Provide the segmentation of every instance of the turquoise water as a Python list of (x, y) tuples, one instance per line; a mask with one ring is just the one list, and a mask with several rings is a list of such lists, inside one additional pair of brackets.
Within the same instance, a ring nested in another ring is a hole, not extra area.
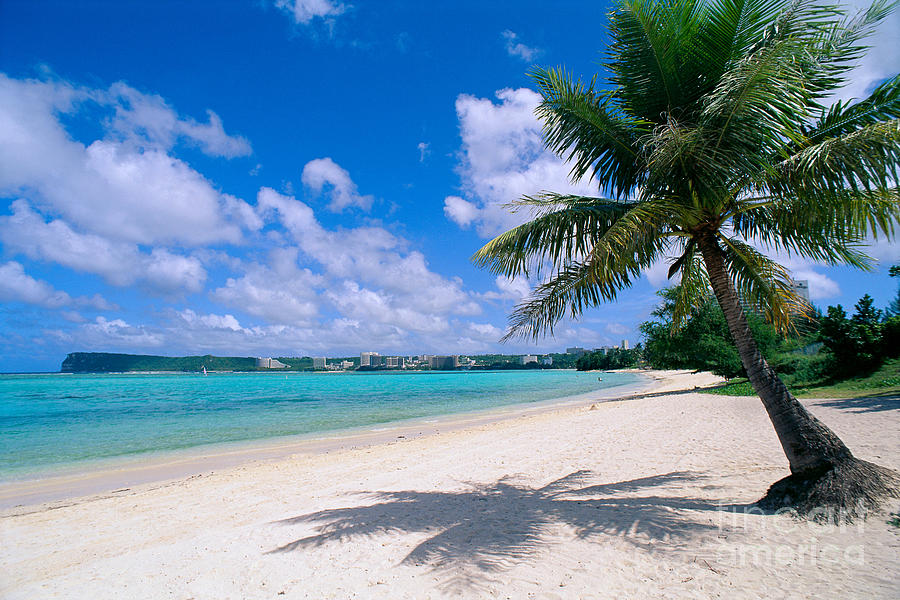
[(90, 461), (191, 448), (199, 446), (341, 430), (407, 419), (481, 410), (511, 404), (539, 402), (637, 382), (638, 376), (625, 373), (605, 373), (601, 383), (595, 374), (560, 370), (545, 371), (368, 373), (212, 374), (206, 377), (192, 374), (0, 375), (0, 479), (14, 478), (43, 470)]

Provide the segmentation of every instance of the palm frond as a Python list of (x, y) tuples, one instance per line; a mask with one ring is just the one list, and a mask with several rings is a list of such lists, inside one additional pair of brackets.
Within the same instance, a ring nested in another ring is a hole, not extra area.
[(523, 274), (539, 276), (545, 261), (559, 262), (572, 261), (587, 253), (595, 240), (606, 234), (616, 221), (626, 214), (632, 205), (601, 198), (546, 193), (535, 197), (526, 197), (512, 204), (513, 207), (536, 206), (540, 211), (533, 219), (498, 236), (486, 244), (473, 255), (472, 261), (480, 267), (488, 267), (492, 272), (510, 277)]
[(612, 40), (609, 50), (610, 64), (613, 74), (610, 81), (617, 88), (617, 93), (637, 117), (650, 122), (659, 122), (661, 114), (668, 114), (672, 107), (682, 105), (682, 93), (679, 73), (680, 49), (692, 32), (683, 30), (684, 26), (690, 27), (691, 20), (683, 15), (692, 13), (698, 2), (690, 0), (679, 2), (658, 2), (650, 0), (622, 0), (610, 14), (610, 33)]
[(735, 232), (745, 239), (755, 240), (777, 251), (804, 257), (827, 264), (844, 264), (863, 269), (871, 268), (871, 260), (862, 249), (867, 235), (892, 239), (900, 222), (900, 190), (895, 187), (870, 191), (837, 190), (745, 200), (746, 208), (733, 217), (732, 224)]
[[(863, 40), (874, 32), (875, 26), (885, 18), (896, 6), (896, 0), (875, 0), (868, 8), (848, 17), (829, 19), (825, 22), (808, 26), (810, 41), (804, 44), (804, 52), (802, 59), (809, 87), (817, 98), (824, 98), (847, 83), (844, 75), (854, 67), (857, 60), (862, 57), (867, 49)], [(845, 9), (837, 6), (823, 6), (822, 10), (834, 17), (845, 16)]]
[(734, 282), (736, 291), (747, 305), (761, 311), (777, 330), (784, 332), (792, 331), (792, 318), (809, 315), (811, 306), (794, 292), (790, 275), (786, 269), (751, 246), (737, 239), (718, 235), (724, 246), (726, 267)]
[(777, 23), (770, 28), (754, 49), (723, 74), (716, 86), (702, 101), (701, 119), (705, 127), (718, 131), (718, 140), (715, 145), (732, 151), (736, 156), (757, 155), (760, 147), (773, 147), (791, 132), (786, 127), (785, 115), (793, 115), (803, 121), (810, 111), (810, 93), (804, 85), (803, 70), (794, 59), (798, 50), (797, 40), (792, 35), (797, 27), (797, 20), (809, 16), (795, 5), (793, 9), (782, 14)]
[(892, 119), (900, 119), (900, 75), (896, 75), (880, 84), (866, 99), (853, 103), (846, 103), (839, 101), (832, 105), (823, 115), (805, 134), (807, 143), (789, 154), (794, 155), (806, 146), (811, 146), (831, 138), (851, 133), (863, 127)]
[(684, 254), (677, 260), (681, 262), (680, 270), (681, 274), (681, 284), (677, 286), (672, 309), (672, 326), (676, 331), (687, 322), (691, 315), (711, 297), (712, 291), (705, 269), (701, 254), (692, 239), (687, 244)]
[(562, 69), (547, 70), (536, 68), (531, 73), (544, 99), (535, 112), (543, 123), (544, 140), (547, 147), (571, 163), (570, 177), (577, 181), (588, 175), (603, 189), (618, 198), (627, 197), (641, 181), (642, 169), (638, 159), (636, 142), (647, 129), (647, 124), (624, 113), (614, 105), (609, 94), (595, 90), (596, 77), (587, 85), (573, 79)]
[(589, 307), (614, 300), (620, 290), (631, 286), (634, 280), (659, 257), (669, 244), (669, 230), (666, 224), (671, 217), (671, 207), (660, 203), (640, 203), (630, 207), (628, 211), (614, 222), (604, 234), (595, 239), (589, 253), (581, 259), (557, 262), (558, 268), (548, 281), (536, 287), (528, 298), (516, 307), (510, 317), (508, 330), (502, 339), (506, 340), (519, 336), (537, 338), (552, 333), (554, 325), (566, 315), (575, 317)]
[(802, 149), (778, 165), (776, 178), (768, 183), (775, 188), (807, 187), (822, 190), (864, 189), (869, 190), (887, 186), (898, 179), (898, 165), (900, 161), (900, 118), (884, 121), (879, 121), (859, 127), (854, 130), (825, 138)]

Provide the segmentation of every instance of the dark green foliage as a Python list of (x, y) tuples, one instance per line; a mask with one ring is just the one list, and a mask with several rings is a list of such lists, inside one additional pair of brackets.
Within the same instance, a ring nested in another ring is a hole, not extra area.
[(814, 384), (826, 378), (831, 368), (831, 359), (825, 352), (818, 352), (810, 355), (795, 351), (778, 353), (772, 359), (770, 363), (773, 368), (789, 386), (798, 386)]
[[(898, 285), (897, 295), (888, 306), (885, 313), (889, 316), (900, 317), (900, 285)], [(892, 277), (896, 277), (900, 278), (900, 264), (897, 264), (890, 267), (889, 274)]]
[(606, 370), (636, 367), (642, 361), (643, 351), (640, 343), (635, 348), (631, 349), (613, 348), (606, 351), (595, 351), (581, 356), (576, 362), (576, 366), (579, 371), (598, 370)]
[[(674, 315), (676, 300), (681, 292), (677, 286), (659, 291), (664, 300), (663, 305), (653, 312), (655, 320), (642, 323), (640, 327), (645, 337), (645, 359), (651, 367), (665, 369), (686, 369), (705, 370), (729, 378), (745, 375), (737, 350), (732, 341), (723, 312), (716, 301), (711, 298), (699, 306), (681, 328), (675, 328)], [(752, 312), (748, 318), (752, 333), (764, 356), (769, 357), (784, 343), (774, 328)]]
[(61, 372), (121, 372), (154, 371), (199, 372), (204, 367), (208, 370), (256, 370), (255, 357), (217, 357), (209, 355), (201, 356), (173, 357), (108, 353), (83, 353), (77, 352), (68, 354), (61, 367)]
[(529, 368), (552, 369), (569, 369), (576, 368), (576, 361), (578, 357), (576, 355), (561, 353), (551, 353), (546, 355), (540, 355), (539, 359), (546, 356), (552, 359), (552, 364), (546, 365), (542, 363), (525, 365), (521, 364), (519, 355), (490, 354), (470, 355), (470, 358), (474, 360), (479, 364), (471, 369), (480, 370), (511, 370)]
[[(279, 369), (258, 368), (254, 357), (219, 357), (210, 355), (177, 357), (88, 352), (69, 353), (61, 365), (61, 372), (76, 373), (133, 372), (200, 372), (204, 367), (209, 371), (275, 371)], [(312, 368), (312, 357), (295, 358), (279, 357), (277, 360), (290, 366), (280, 370), (307, 370)]]
[(821, 319), (820, 330), (820, 338), (831, 357), (831, 379), (839, 379), (861, 373), (873, 372), (888, 357), (897, 355), (898, 330), (900, 332), (900, 319), (893, 317), (882, 322), (882, 312), (874, 308), (872, 299), (867, 293), (855, 306), (855, 313), (850, 319), (841, 305), (828, 307), (827, 315)]

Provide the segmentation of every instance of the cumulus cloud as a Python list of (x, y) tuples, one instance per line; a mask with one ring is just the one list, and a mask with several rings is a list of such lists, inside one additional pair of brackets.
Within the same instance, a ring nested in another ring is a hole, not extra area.
[(182, 290), (196, 292), (202, 289), (207, 273), (198, 259), (175, 254), (163, 248), (155, 248), (149, 253), (142, 252), (136, 244), (113, 241), (97, 235), (78, 232), (62, 220), (56, 219), (47, 221), (22, 199), (12, 203), (13, 215), (0, 217), (0, 239), (7, 248), (23, 254), (32, 259), (53, 262), (77, 271), (97, 274), (113, 285), (124, 286), (139, 282), (158, 292), (169, 293)]
[(474, 203), (457, 196), (449, 196), (445, 198), (444, 211), (445, 215), (452, 221), (456, 223), (462, 228), (466, 228), (478, 218), (480, 213), (479, 207)]
[(323, 19), (336, 17), (342, 14), (346, 11), (346, 7), (342, 4), (328, 0), (275, 0), (275, 6), (291, 16), (296, 23), (305, 25), (317, 18)]
[(497, 300), (511, 300), (517, 302), (523, 299), (529, 295), (531, 291), (531, 286), (527, 280), (523, 277), (515, 278), (510, 278), (504, 275), (500, 275), (495, 278), (496, 291), (491, 290), (481, 296), (486, 299)]
[(333, 212), (341, 212), (345, 207), (354, 206), (367, 210), (371, 207), (374, 198), (369, 195), (360, 195), (355, 184), (350, 177), (349, 173), (330, 158), (313, 159), (304, 166), (301, 177), (302, 183), (316, 194), (321, 194), (325, 190), (331, 200), (328, 208)]
[(527, 46), (519, 41), (518, 35), (514, 32), (508, 29), (501, 32), (501, 36), (505, 41), (505, 47), (508, 54), (513, 57), (519, 58), (527, 62), (532, 62), (535, 57), (541, 52), (538, 49)]
[(47, 282), (33, 278), (25, 272), (23, 265), (15, 261), (11, 261), (0, 265), (0, 300), (8, 302), (21, 302), (53, 309), (68, 307), (90, 308), (96, 310), (114, 310), (116, 306), (106, 301), (101, 295), (71, 297), (68, 293), (56, 289)]
[[(22, 197), (88, 232), (116, 240), (143, 244), (176, 243), (190, 245), (241, 241), (243, 228), (253, 229), (252, 213), (241, 200), (222, 193), (186, 163), (168, 153), (178, 139), (185, 139), (212, 155), (236, 155), (250, 151), (245, 140), (226, 135), (218, 117), (211, 114), (209, 124), (181, 118), (157, 96), (146, 96), (123, 84), (115, 84), (108, 90), (79, 89), (65, 83), (12, 79), (0, 73), (0, 195)], [(85, 113), (87, 105), (114, 113), (106, 122), (107, 136), (85, 144), (70, 137), (62, 119), (97, 118)]]
[(240, 331), (243, 329), (237, 319), (231, 314), (222, 315), (210, 314), (199, 314), (190, 309), (185, 309), (178, 314), (189, 326), (199, 326), (200, 328), (223, 329), (234, 331)]
[(446, 278), (430, 270), (422, 253), (408, 248), (408, 242), (379, 227), (365, 226), (349, 229), (330, 230), (320, 224), (311, 208), (302, 202), (265, 187), (258, 194), (257, 205), (265, 218), (277, 220), (289, 233), (301, 252), (321, 266), (328, 283), (322, 284), (332, 291), (328, 298), (346, 316), (357, 318), (374, 313), (376, 307), (386, 316), (379, 323), (391, 318), (397, 326), (417, 331), (423, 331), (437, 326), (424, 315), (474, 315), (480, 312), (480, 306), (463, 289), (461, 280)]
[(264, 319), (270, 323), (284, 323), (288, 324), (307, 323), (319, 313), (318, 305), (317, 288), (324, 286), (324, 278), (312, 273), (310, 269), (300, 269), (297, 265), (298, 250), (294, 248), (283, 248), (272, 251), (268, 264), (252, 263), (245, 268), (245, 274), (238, 278), (228, 278), (225, 285), (214, 290), (210, 295), (212, 299), (223, 304), (237, 308), (247, 313)]
[(167, 337), (153, 328), (145, 325), (133, 325), (121, 319), (109, 320), (99, 315), (93, 322), (87, 323), (78, 328), (77, 335), (60, 332), (61, 337), (66, 341), (72, 341), (77, 340), (79, 347), (90, 350), (95, 349), (120, 348), (125, 349), (143, 349), (158, 348), (166, 345)]
[(446, 197), (444, 207), (446, 216), (462, 227), (474, 224), (480, 236), (489, 237), (527, 220), (529, 215), (525, 212), (513, 214), (502, 205), (527, 195), (533, 195), (545, 190), (567, 193), (595, 195), (597, 190), (586, 182), (572, 184), (569, 180), (569, 166), (543, 147), (541, 127), (533, 113), (541, 97), (531, 89), (501, 89), (496, 94), (499, 104), (487, 99), (463, 94), (456, 99), (456, 109), (462, 140), (460, 172), (465, 198), (450, 196)]
[(143, 93), (122, 82), (116, 82), (105, 92), (95, 91), (90, 94), (94, 100), (112, 107), (115, 115), (106, 124), (111, 136), (139, 147), (147, 146), (167, 150), (173, 148), (178, 140), (197, 147), (208, 155), (229, 158), (252, 154), (251, 145), (244, 137), (227, 135), (219, 116), (211, 110), (207, 110), (208, 123), (198, 122), (191, 118), (181, 117), (161, 96)]

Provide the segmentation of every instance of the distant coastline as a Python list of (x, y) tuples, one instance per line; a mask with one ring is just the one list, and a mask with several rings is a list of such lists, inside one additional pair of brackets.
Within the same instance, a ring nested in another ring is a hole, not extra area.
[[(146, 374), (218, 372), (255, 372), (268, 373), (291, 372), (326, 372), (331, 370), (316, 368), (313, 357), (278, 357), (274, 359), (260, 359), (253, 357), (223, 357), (211, 355), (193, 356), (166, 356), (95, 352), (74, 352), (68, 354), (61, 365), (59, 373), (142, 373)], [(539, 364), (535, 362), (521, 364), (519, 355), (500, 355), (490, 354), (473, 357), (480, 360), (466, 366), (443, 369), (430, 369), (426, 366), (402, 370), (485, 370), (566, 369), (575, 368), (575, 356), (566, 354), (551, 354), (551, 364)], [(359, 366), (359, 356), (329, 358), (332, 364), (342, 362), (349, 366), (344, 370), (374, 371), (401, 370), (385, 366), (371, 367), (367, 365)], [(277, 367), (259, 366), (267, 364), (278, 363)]]

